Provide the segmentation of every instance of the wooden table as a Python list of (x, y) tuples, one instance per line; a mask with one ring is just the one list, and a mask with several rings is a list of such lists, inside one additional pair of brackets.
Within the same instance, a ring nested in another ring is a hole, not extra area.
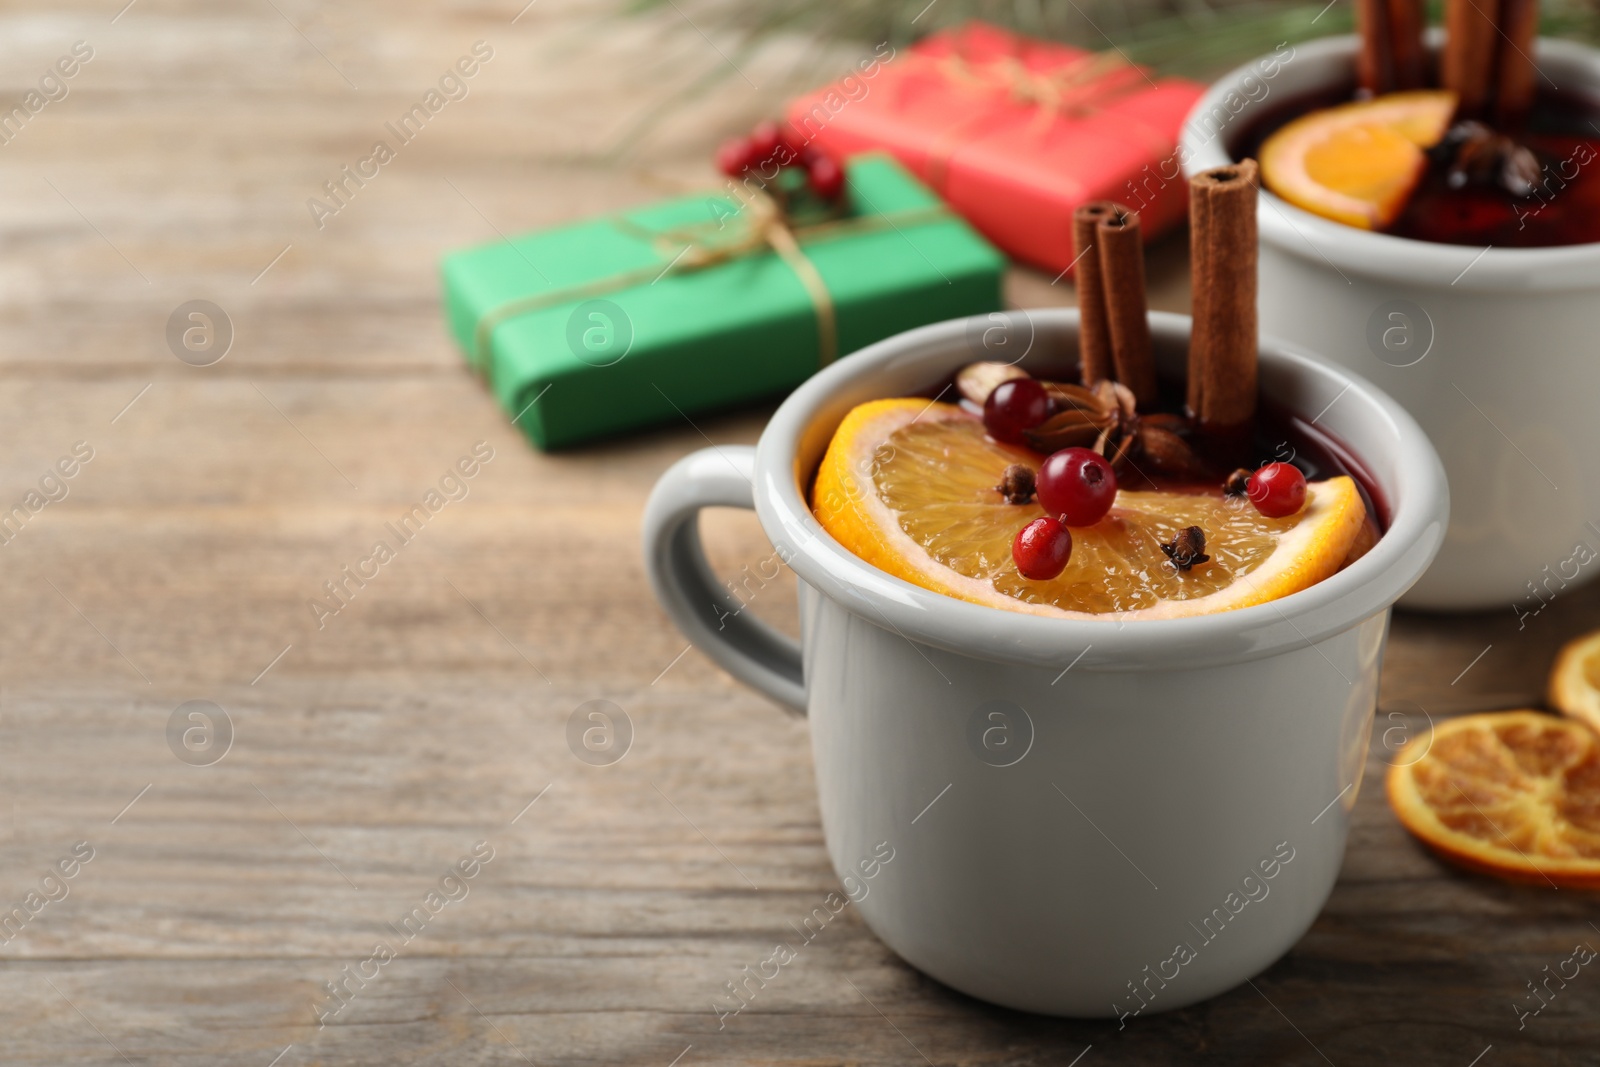
[[(94, 55), (0, 152), (0, 507), (24, 502), (27, 519), (0, 552), (0, 912), (24, 906), (28, 921), (0, 944), (0, 1064), (300, 1064), (1113, 1063), (1595, 1063), (1600, 977), (1581, 978), (1519, 1034), (1513, 1011), (1529, 981), (1598, 932), (1593, 898), (1459, 875), (1429, 858), (1398, 828), (1376, 787), (1400, 728), (1461, 711), (1536, 702), (1555, 645), (1598, 620), (1600, 592), (1565, 594), (1519, 632), (1511, 608), (1474, 618), (1396, 618), (1372, 752), (1342, 878), (1322, 917), (1297, 948), (1254, 983), (1198, 1007), (1129, 1024), (1048, 1020), (991, 1008), (948, 991), (897, 961), (847, 909), (748, 1010), (718, 1027), (718, 993), (837, 885), (822, 846), (804, 722), (779, 714), (692, 651), (651, 602), (637, 548), (642, 501), (661, 470), (705, 441), (754, 441), (769, 409), (746, 410), (555, 457), (527, 449), (452, 349), (437, 316), (436, 261), (449, 248), (658, 196), (663, 185), (704, 180), (714, 141), (777, 107), (793, 67), (816, 79), (847, 61), (781, 41), (751, 54), (697, 30), (673, 6), (627, 21), (559, 0), (450, 5), (262, 3), (72, 0), (10, 7), (0, 20), (5, 96), (18, 98), (81, 39)], [(494, 49), (467, 87), (318, 229), (308, 204), (480, 39)], [(480, 441), (494, 457), (361, 587), (342, 577)], [(602, 768), (579, 763), (566, 743), (569, 715), (595, 698), (623, 707), (635, 732), (626, 760)], [(207, 367), (180, 362), (167, 343), (168, 316), (196, 298), (221, 306), (235, 334), (225, 358)], [(707, 523), (715, 562), (728, 574), (769, 554), (750, 516), (716, 514)], [(26, 512), (27, 495), (79, 441), (94, 454), (41, 510)], [(1184, 307), (1181, 243), (1153, 251), (1158, 305)], [(1070, 303), (1045, 277), (1016, 272), (1011, 297), (1020, 304)], [(767, 587), (751, 609), (793, 629), (793, 583)], [(309, 607), (336, 580), (353, 595), (336, 614)], [(93, 858), (45, 881), (76, 847)], [(401, 945), (396, 959), (370, 962), (379, 939)], [(472, 879), (442, 880), (464, 858)]]

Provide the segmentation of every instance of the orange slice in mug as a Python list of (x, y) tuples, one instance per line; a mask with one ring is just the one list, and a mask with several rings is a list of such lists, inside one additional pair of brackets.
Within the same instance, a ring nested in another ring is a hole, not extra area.
[(1266, 139), (1260, 150), (1261, 177), (1269, 191), (1310, 212), (1356, 227), (1380, 230), (1395, 221), (1426, 169), (1425, 149), (1440, 142), (1458, 105), (1455, 92), (1423, 89), (1390, 94), (1312, 112), (1285, 125)]
[[(1304, 589), (1339, 570), (1366, 524), (1366, 507), (1350, 477), (1309, 483), (1306, 506), (1284, 519), (1263, 517), (1246, 499), (1213, 492), (1119, 491), (1108, 515), (1092, 526), (1072, 528), (1072, 557), (1058, 577), (1040, 582), (1023, 578), (1012, 559), (1012, 540), (1022, 526), (1046, 513), (1036, 504), (1007, 504), (996, 487), (1010, 463), (1039, 464), (1039, 455), (989, 439), (980, 419), (959, 407), (914, 397), (867, 402), (853, 409), (840, 425), (818, 470), (813, 493), (813, 514), (837, 541), (868, 563), (921, 587), (980, 604), (1054, 617), (1170, 618), (1208, 614), (1267, 602)], [(1211, 560), (1180, 573), (1160, 547), (1188, 526), (1201, 526)]]

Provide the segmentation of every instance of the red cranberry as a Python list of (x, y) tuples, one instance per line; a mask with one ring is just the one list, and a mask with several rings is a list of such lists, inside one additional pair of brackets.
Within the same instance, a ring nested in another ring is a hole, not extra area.
[(1115, 500), (1117, 484), (1113, 469), (1103, 457), (1088, 448), (1068, 448), (1056, 452), (1047, 458), (1039, 471), (1036, 490), (1039, 503), (1048, 512), (1059, 516), (1067, 526), (1091, 526), (1105, 516)]
[(809, 140), (791, 124), (785, 123), (779, 126), (780, 141), (790, 150), (796, 160), (805, 161), (809, 148)]
[(778, 125), (770, 120), (763, 120), (755, 125), (749, 137), (753, 160), (764, 162), (772, 156), (783, 139)]
[(1045, 387), (1035, 379), (1024, 377), (1007, 380), (994, 388), (985, 401), (983, 418), (986, 430), (996, 440), (1013, 444), (1025, 444), (1024, 431), (1043, 423), (1051, 414), (1051, 401)]
[(781, 141), (769, 158), (768, 162), (775, 164), (780, 168), (792, 166), (798, 162), (798, 155), (789, 144)]
[(1047, 516), (1034, 519), (1019, 530), (1013, 541), (1012, 556), (1019, 571), (1027, 580), (1042, 581), (1052, 579), (1062, 572), (1070, 558), (1072, 550), (1072, 537), (1066, 526), (1056, 519)]
[(1261, 515), (1273, 518), (1281, 518), (1297, 514), (1304, 506), (1306, 495), (1306, 481), (1301, 471), (1288, 463), (1274, 462), (1261, 467), (1247, 481), (1247, 495)]
[(807, 165), (808, 177), (813, 190), (820, 198), (830, 201), (835, 200), (843, 192), (845, 177), (843, 171), (837, 162), (826, 156), (815, 155)]
[(716, 163), (719, 170), (729, 177), (738, 178), (755, 162), (749, 138), (737, 137), (724, 142), (719, 148), (716, 154)]

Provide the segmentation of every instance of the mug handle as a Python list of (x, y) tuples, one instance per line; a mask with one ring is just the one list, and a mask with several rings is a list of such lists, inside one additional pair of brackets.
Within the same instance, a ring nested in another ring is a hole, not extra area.
[(800, 644), (742, 610), (743, 605), (730, 598), (707, 564), (699, 533), (697, 516), (704, 507), (718, 506), (754, 509), (754, 447), (723, 446), (702, 449), (681, 459), (665, 472), (653, 489), (644, 515), (643, 546), (647, 571), (657, 599), (687, 638), (727, 671), (788, 710), (803, 714), (806, 704)]

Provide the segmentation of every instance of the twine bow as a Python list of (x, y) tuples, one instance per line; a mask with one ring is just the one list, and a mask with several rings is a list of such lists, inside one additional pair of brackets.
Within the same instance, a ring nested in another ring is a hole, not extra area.
[[(1084, 118), (1099, 113), (1108, 104), (1138, 92), (1150, 81), (1118, 51), (1084, 55), (1054, 70), (1033, 70), (1016, 54), (1003, 55), (991, 60), (975, 61), (957, 51), (937, 57), (915, 52), (911, 58), (924, 64), (948, 82), (987, 95), (1003, 94), (1011, 104), (1035, 109), (1030, 132), (1039, 136), (1061, 118)], [(994, 116), (983, 114), (961, 119), (943, 132), (928, 153), (928, 180), (938, 189), (945, 189), (950, 159), (962, 145), (985, 135), (983, 128)], [(1160, 156), (1174, 148), (1171, 138), (1136, 120), (1124, 119), (1124, 126), (1142, 138)], [(1131, 76), (1113, 79), (1113, 75), (1126, 71)]]
[[(707, 228), (718, 223), (705, 223), (654, 233), (626, 219), (615, 220), (618, 227), (651, 242), (675, 270), (696, 271), (772, 250), (793, 270), (813, 305), (819, 332), (819, 366), (827, 366), (837, 355), (837, 322), (834, 302), (818, 270), (804, 254), (782, 205), (767, 192), (758, 190), (744, 206), (746, 225), (727, 239), (719, 241)], [(824, 224), (817, 224), (801, 230), (812, 233)]]
[(494, 330), (507, 321), (541, 310), (650, 283), (668, 275), (690, 273), (773, 251), (791, 268), (810, 299), (818, 327), (818, 364), (824, 367), (836, 358), (838, 345), (836, 307), (825, 282), (801, 244), (954, 218), (944, 205), (888, 214), (833, 219), (805, 225), (794, 225), (776, 199), (757, 189), (738, 214), (743, 224), (726, 233), (723, 218), (655, 232), (621, 216), (609, 221), (621, 231), (651, 244), (661, 262), (592, 281), (518, 298), (500, 304), (478, 319), (470, 359), (492, 384), (494, 375), (491, 342)]
[(1056, 70), (1042, 71), (1031, 69), (1016, 55), (1007, 55), (979, 65), (957, 52), (936, 59), (941, 72), (952, 81), (973, 88), (1005, 92), (1015, 104), (1037, 108), (1036, 123), (1046, 124), (1063, 115), (1085, 116), (1093, 113), (1098, 105), (1131, 92), (1127, 80), (1113, 86), (1106, 85), (1107, 76), (1120, 70), (1135, 70), (1120, 53), (1108, 52), (1084, 56)]

